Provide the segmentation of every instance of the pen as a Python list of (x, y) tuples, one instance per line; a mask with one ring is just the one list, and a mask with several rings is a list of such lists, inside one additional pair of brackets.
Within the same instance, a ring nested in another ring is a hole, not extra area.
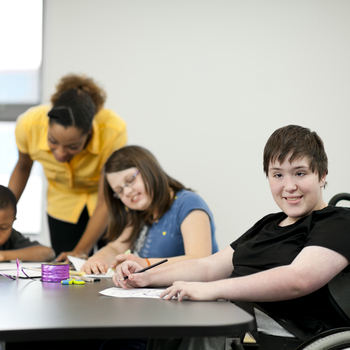
[[(163, 259), (165, 260), (162, 260), (145, 268), (135, 272), (133, 273), (141, 273), (150, 269), (159, 265), (168, 261), (168, 259)], [(126, 276), (120, 280), (118, 281), (127, 280), (128, 278), (128, 276)]]

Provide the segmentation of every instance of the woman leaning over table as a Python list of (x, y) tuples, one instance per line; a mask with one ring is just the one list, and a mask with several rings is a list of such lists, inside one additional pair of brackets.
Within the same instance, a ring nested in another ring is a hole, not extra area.
[(85, 76), (71, 74), (61, 78), (51, 99), (52, 105), (42, 105), (31, 108), (18, 118), (16, 126), (16, 141), (19, 153), (19, 158), (9, 181), (9, 187), (19, 199), (26, 185), (34, 160), (41, 163), (48, 181), (47, 202), (47, 209), (51, 241), (52, 246), (58, 256), (57, 261), (65, 260), (68, 254), (75, 256), (87, 256), (96, 242), (106, 230), (108, 218), (108, 213), (103, 194), (103, 178), (101, 174), (104, 163), (112, 153), (126, 143), (127, 137), (125, 122), (113, 111), (103, 108), (106, 97), (105, 91), (95, 83), (93, 79)]
[[(82, 269), (88, 273), (105, 273), (110, 266), (114, 266), (126, 260), (136, 261), (142, 266), (146, 267), (163, 259), (168, 258), (167, 264), (189, 259), (198, 258), (210, 255), (218, 251), (215, 235), (215, 227), (211, 211), (201, 197), (165, 173), (156, 159), (150, 152), (140, 146), (127, 146), (113, 153), (105, 165), (105, 173), (104, 190), (109, 212), (108, 238), (111, 242), (101, 249), (94, 255), (87, 260)], [(132, 254), (123, 254), (130, 249)]]

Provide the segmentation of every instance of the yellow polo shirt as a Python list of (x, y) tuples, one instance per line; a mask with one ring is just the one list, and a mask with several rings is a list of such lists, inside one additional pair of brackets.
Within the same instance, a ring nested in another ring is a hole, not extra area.
[(18, 117), (15, 132), (18, 151), (29, 155), (31, 159), (41, 163), (48, 181), (47, 202), (47, 211), (50, 216), (60, 220), (72, 223), (77, 222), (84, 207), (87, 206), (90, 217), (96, 208), (97, 200), (98, 184), (101, 171), (106, 161), (113, 152), (125, 145), (127, 140), (126, 123), (113, 111), (106, 109), (100, 110), (93, 120), (93, 131), (91, 139), (84, 150), (72, 158), (70, 162), (61, 163), (56, 161), (47, 143), (48, 126), (49, 118), (47, 114), (51, 107), (46, 105), (41, 105), (29, 109), (23, 114)]

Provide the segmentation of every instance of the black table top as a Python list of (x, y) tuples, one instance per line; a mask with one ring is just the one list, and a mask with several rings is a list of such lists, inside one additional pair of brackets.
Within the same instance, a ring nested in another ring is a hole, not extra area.
[(111, 279), (103, 279), (99, 282), (66, 286), (59, 283), (46, 283), (24, 279), (13, 281), (0, 276), (0, 294), (1, 306), (0, 329), (0, 341), (11, 342), (20, 340), (25, 341), (64, 339), (101, 339), (105, 338), (162, 337), (217, 336), (230, 336), (252, 330), (254, 325), (253, 317), (228, 301), (202, 302), (149, 299), (119, 298), (104, 296), (98, 292), (114, 285)]

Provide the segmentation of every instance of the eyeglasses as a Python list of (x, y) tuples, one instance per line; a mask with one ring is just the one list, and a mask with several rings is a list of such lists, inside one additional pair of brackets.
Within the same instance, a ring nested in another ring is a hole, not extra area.
[(120, 199), (123, 194), (124, 190), (125, 187), (130, 187), (134, 184), (136, 177), (139, 173), (139, 171), (137, 171), (134, 175), (127, 179), (124, 185), (124, 186), (120, 187), (116, 189), (114, 194), (113, 195), (114, 198)]

